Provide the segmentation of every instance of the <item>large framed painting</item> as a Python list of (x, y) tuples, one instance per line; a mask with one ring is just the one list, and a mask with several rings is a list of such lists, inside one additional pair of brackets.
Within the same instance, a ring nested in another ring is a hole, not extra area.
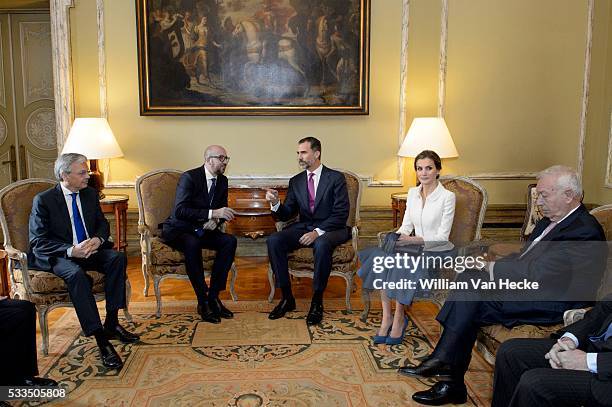
[(329, 115), (368, 114), (370, 0), (136, 0), (137, 15), (140, 103), (141, 115)]

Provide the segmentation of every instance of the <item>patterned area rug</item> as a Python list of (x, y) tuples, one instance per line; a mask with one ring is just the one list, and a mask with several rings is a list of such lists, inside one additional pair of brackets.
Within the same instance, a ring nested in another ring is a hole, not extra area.
[[(410, 323), (403, 343), (395, 346), (373, 345), (370, 338), (380, 322), (380, 311), (373, 311), (366, 323), (360, 321), (358, 313), (350, 314), (343, 311), (343, 301), (325, 301), (326, 311), (323, 323), (316, 327), (306, 327), (305, 319), (308, 303), (298, 303), (298, 311), (288, 314), (288, 318), (270, 322), (266, 317), (271, 305), (265, 302), (228, 302), (228, 306), (237, 314), (234, 320), (225, 320), (219, 325), (203, 324), (196, 315), (194, 302), (164, 303), (164, 314), (158, 319), (154, 316), (154, 303), (132, 303), (129, 307), (134, 318), (133, 329), (142, 335), (140, 344), (115, 345), (126, 364), (121, 371), (106, 371), (99, 360), (94, 339), (82, 337), (74, 312), (67, 312), (51, 329), (51, 354), (40, 362), (41, 373), (58, 380), (69, 392), (68, 399), (52, 401), (49, 405), (203, 406), (379, 406), (384, 407), (412, 405), (411, 394), (416, 391), (425, 389), (434, 382), (403, 377), (396, 373), (397, 368), (408, 363), (416, 363), (430, 353), (439, 331), (438, 324), (419, 310), (418, 304), (412, 307)], [(491, 392), (491, 368), (480, 356), (474, 356), (467, 379), (470, 398), (467, 405), (488, 405)]]

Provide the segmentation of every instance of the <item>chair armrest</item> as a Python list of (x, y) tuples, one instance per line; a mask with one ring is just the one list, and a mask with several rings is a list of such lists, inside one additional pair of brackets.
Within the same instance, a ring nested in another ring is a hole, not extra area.
[(16, 285), (15, 270), (16, 263), (19, 263), (20, 269), (22, 273), (22, 278), (25, 291), (26, 295), (28, 301), (30, 295), (32, 292), (28, 267), (27, 254), (21, 251), (10, 246), (6, 246), (4, 250), (5, 250), (9, 259), (8, 264), (8, 269), (10, 274), (11, 282), (12, 286)]
[(589, 310), (584, 308), (583, 308), (581, 309), (574, 309), (566, 310), (564, 313), (563, 318), (564, 322), (564, 326), (567, 326), (576, 322), (582, 319), (587, 311)]
[(297, 215), (296, 217), (293, 218), (287, 221), (279, 221), (275, 222), (275, 224), (277, 231), (281, 231), (292, 224), (297, 223), (298, 219)]
[(378, 233), (377, 234), (379, 248), (383, 246), (386, 235), (390, 233), (394, 233), (396, 230), (394, 229), (392, 230), (382, 231)]

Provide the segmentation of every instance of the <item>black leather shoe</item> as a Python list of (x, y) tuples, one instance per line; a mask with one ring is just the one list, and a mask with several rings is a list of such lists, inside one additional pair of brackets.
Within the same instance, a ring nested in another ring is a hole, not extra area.
[(293, 311), (296, 309), (295, 298), (287, 299), (283, 298), (275, 308), (269, 313), (268, 318), (272, 320), (278, 319), (283, 317), (287, 312)]
[(104, 328), (107, 339), (117, 339), (124, 343), (134, 343), (140, 340), (139, 335), (130, 332), (125, 329), (121, 325), (117, 324), (114, 328)]
[(109, 369), (121, 369), (123, 363), (120, 357), (117, 353), (113, 346), (109, 343), (99, 348), (102, 362), (105, 367)]
[(437, 406), (451, 403), (454, 404), (459, 404), (466, 403), (467, 399), (467, 391), (464, 383), (454, 382), (446, 382), (442, 381), (435, 384), (429, 390), (416, 392), (412, 396), (413, 400), (419, 403), (427, 405), (433, 405)]
[(56, 387), (59, 385), (58, 384), (55, 380), (47, 378), (37, 377), (32, 377), (30, 378), (25, 378), (23, 381), (23, 386), (49, 387)]
[(221, 318), (228, 319), (232, 319), (234, 315), (230, 310), (226, 308), (220, 300), (220, 299), (216, 298), (212, 300), (210, 300), (210, 306)]
[(451, 378), (452, 369), (450, 365), (434, 357), (429, 357), (422, 362), (417, 366), (407, 366), (399, 369), (398, 371), (400, 374), (412, 377), (432, 377), (442, 379), (447, 379)]
[(214, 308), (207, 302), (198, 305), (198, 311), (203, 321), (215, 324), (221, 323), (221, 318)]
[(316, 302), (312, 302), (311, 305), (309, 312), (307, 316), (306, 321), (307, 325), (315, 325), (320, 323), (323, 317), (323, 312), (324, 312), (322, 303)]

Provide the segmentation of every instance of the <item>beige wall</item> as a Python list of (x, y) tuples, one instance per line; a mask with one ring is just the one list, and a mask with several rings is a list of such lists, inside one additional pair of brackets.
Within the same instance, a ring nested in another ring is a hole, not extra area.
[[(466, 174), (536, 171), (554, 163), (576, 166), (579, 147), (580, 115), (587, 23), (587, 0), (451, 0), (449, 5), (446, 119), (460, 154), (459, 158), (444, 161), (445, 173)], [(296, 140), (311, 133), (323, 141), (325, 163), (330, 166), (346, 168), (381, 181), (396, 179), (399, 131), (402, 0), (372, 1), (370, 116), (301, 117), (139, 117), (135, 16), (134, 2), (105, 0), (109, 121), (125, 154), (123, 158), (110, 161), (110, 184), (124, 184), (153, 168), (172, 167), (186, 169), (200, 164), (203, 149), (210, 143), (224, 143), (232, 157), (227, 175), (291, 175), (297, 171), (294, 154)], [(438, 77), (441, 1), (411, 0), (405, 89), (407, 124), (415, 117), (437, 115)], [(75, 0), (76, 6), (71, 12), (76, 116), (99, 115), (95, 0)], [(597, 0), (596, 14), (599, 23), (593, 61), (594, 86), (607, 86), (596, 101), (601, 110), (609, 109), (611, 99), (609, 68), (610, 57), (608, 33), (610, 0)], [(493, 203), (515, 203), (524, 201), (525, 186), (530, 180), (482, 180)], [(591, 159), (585, 169), (588, 202), (610, 202), (610, 194), (596, 178), (606, 166), (596, 167)], [(402, 188), (366, 188), (362, 203), (366, 205), (388, 205), (390, 193), (404, 190), (415, 181), (409, 161)], [(606, 155), (607, 135), (601, 135), (602, 120), (589, 117), (587, 156)]]

